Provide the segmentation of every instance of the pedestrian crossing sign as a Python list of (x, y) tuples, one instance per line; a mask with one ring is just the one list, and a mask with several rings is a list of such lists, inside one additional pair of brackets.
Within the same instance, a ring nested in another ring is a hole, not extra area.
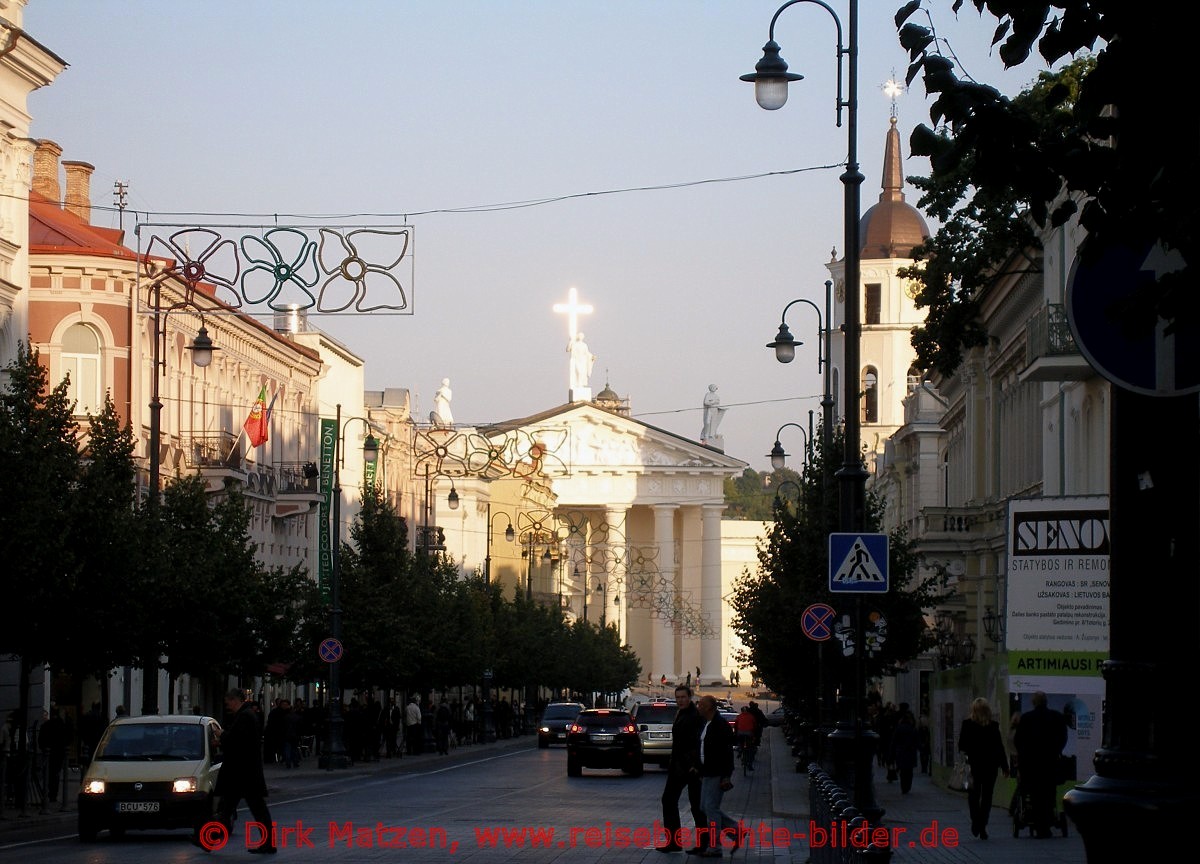
[(829, 538), (829, 591), (836, 593), (886, 593), (888, 589), (888, 535), (879, 533), (830, 533)]

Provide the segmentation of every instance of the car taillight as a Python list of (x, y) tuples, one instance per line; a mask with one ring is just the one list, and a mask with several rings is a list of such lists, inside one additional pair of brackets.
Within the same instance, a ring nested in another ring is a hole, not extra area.
[(630, 723), (622, 727), (621, 732), (628, 734), (635, 734), (637, 731), (635, 724)]
[(571, 723), (568, 727), (568, 732), (573, 733), (582, 733), (585, 727), (582, 726), (576, 723)]

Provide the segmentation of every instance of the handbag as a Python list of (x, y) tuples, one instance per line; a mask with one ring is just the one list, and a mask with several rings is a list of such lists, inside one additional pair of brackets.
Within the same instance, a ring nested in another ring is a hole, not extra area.
[(950, 782), (950, 788), (959, 791), (966, 791), (970, 789), (971, 783), (971, 775), (969, 763), (967, 757), (963, 754), (959, 754), (953, 769)]

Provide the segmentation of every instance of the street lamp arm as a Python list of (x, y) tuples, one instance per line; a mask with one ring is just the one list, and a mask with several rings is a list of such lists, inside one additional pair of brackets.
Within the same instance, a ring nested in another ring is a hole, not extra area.
[[(855, 97), (853, 82), (848, 98), (843, 98), (843, 58), (854, 54), (854, 47), (844, 48), (842, 23), (834, 9), (822, 0), (787, 0), (774, 14), (769, 25), (769, 40), (764, 49), (764, 58), (756, 68), (756, 72), (741, 76), (742, 80), (751, 81), (757, 83), (782, 82), (784, 87), (780, 102), (769, 107), (760, 100), (760, 105), (771, 110), (782, 106), (786, 100), (786, 82), (792, 80), (799, 80), (802, 76), (787, 73), (787, 64), (779, 55), (779, 47), (775, 40), (775, 25), (782, 13), (788, 8), (799, 3), (812, 3), (825, 9), (834, 21), (837, 38), (837, 71), (836, 126), (842, 127), (842, 108), (853, 110)], [(852, 153), (848, 161), (854, 162), (856, 157)]]
[(808, 434), (801, 424), (790, 422), (784, 424), (777, 430), (774, 445), (771, 451), (768, 455), (771, 461), (772, 469), (779, 470), (786, 466), (786, 459), (788, 455), (782, 446), (780, 440), (781, 433), (785, 428), (794, 427), (798, 429), (804, 437), (806, 454), (811, 452), (811, 446)]

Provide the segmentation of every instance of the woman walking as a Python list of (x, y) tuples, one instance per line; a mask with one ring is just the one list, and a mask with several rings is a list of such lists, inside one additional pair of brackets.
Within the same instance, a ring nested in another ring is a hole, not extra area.
[(986, 840), (988, 835), (986, 830), (991, 808), (994, 785), (998, 771), (1002, 771), (1005, 777), (1009, 777), (1009, 765), (998, 724), (993, 718), (990, 706), (985, 698), (979, 697), (972, 702), (970, 716), (962, 722), (957, 749), (967, 757), (971, 775), (968, 800), (973, 836)]

